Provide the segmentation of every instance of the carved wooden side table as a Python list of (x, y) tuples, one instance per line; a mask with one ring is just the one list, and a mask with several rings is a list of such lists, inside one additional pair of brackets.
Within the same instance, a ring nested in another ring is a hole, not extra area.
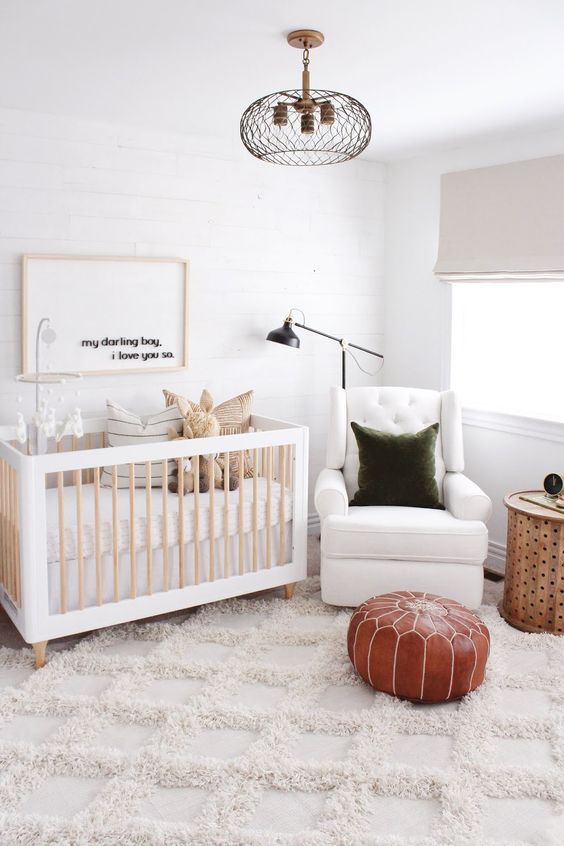
[(532, 632), (544, 631), (564, 635), (564, 514), (523, 500), (522, 496), (539, 495), (540, 491), (520, 491), (506, 495), (504, 502), (508, 510), (507, 548), (504, 594), (500, 609), (500, 613), (508, 623), (523, 631)]

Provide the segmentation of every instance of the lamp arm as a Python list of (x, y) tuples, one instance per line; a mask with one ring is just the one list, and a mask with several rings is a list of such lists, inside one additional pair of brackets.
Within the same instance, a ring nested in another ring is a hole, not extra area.
[(384, 358), (384, 356), (374, 351), (355, 344), (350, 342), (343, 343), (345, 340), (305, 325), (304, 323), (293, 322), (295, 326), (335, 341), (345, 348), (348, 346), (382, 359)]
[(384, 360), (384, 356), (381, 354), (366, 348), (357, 345), (353, 343), (349, 342), (348, 346), (366, 353)]
[(305, 324), (292, 321), (296, 327), (302, 328), (315, 334), (317, 334), (340, 343), (341, 339), (337, 337), (305, 325)]

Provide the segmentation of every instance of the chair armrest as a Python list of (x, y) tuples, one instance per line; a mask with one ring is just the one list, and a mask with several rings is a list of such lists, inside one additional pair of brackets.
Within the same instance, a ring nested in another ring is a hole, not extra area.
[(321, 471), (318, 477), (315, 488), (314, 502), (322, 523), (327, 516), (332, 515), (346, 516), (348, 512), (348, 496), (343, 475), (340, 470), (326, 468)]
[(446, 472), (443, 483), (444, 501), (445, 508), (458, 519), (469, 520), (477, 520), (487, 523), (492, 513), (492, 504), (490, 498), (480, 489), (478, 485), (461, 473), (455, 472)]

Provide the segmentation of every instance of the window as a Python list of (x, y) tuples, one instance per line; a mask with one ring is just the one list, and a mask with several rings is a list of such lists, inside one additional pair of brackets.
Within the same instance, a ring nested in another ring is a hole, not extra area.
[(451, 386), (460, 393), (463, 406), (564, 422), (564, 281), (534, 281), (455, 282), (452, 286)]

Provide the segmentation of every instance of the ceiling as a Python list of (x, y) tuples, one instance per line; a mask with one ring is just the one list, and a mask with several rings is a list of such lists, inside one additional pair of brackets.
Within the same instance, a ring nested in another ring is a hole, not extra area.
[(285, 0), (284, 4), (269, 0), (14, 0), (0, 0), (0, 107), (45, 112), (192, 134), (219, 135), (237, 141), (239, 116), (248, 103), (265, 93), (299, 86), (300, 53), (284, 43), (287, 31), (304, 26), (323, 30), (326, 44), (311, 54), (312, 86), (353, 94), (365, 104), (373, 118), (373, 140), (365, 156), (382, 160), (407, 155), (430, 146), (454, 143), (472, 137), (524, 130), (564, 120), (564, 3), (560, 0), (425, 0)]

